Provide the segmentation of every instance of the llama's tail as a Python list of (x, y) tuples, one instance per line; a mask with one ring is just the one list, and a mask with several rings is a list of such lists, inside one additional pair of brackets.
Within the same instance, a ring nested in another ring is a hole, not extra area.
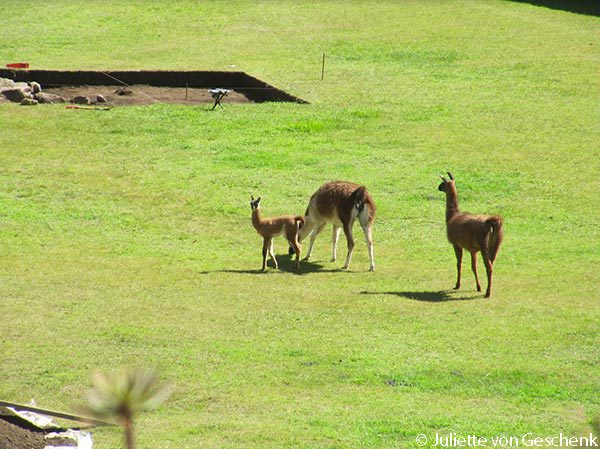
[(299, 215), (294, 217), (295, 223), (296, 221), (297, 230), (301, 229), (304, 225), (305, 224), (305, 220), (303, 216)]
[(491, 229), (491, 233), (489, 237), (489, 251), (491, 262), (494, 263), (498, 253), (501, 244), (503, 240), (504, 233), (503, 228), (503, 221), (502, 217), (498, 216), (492, 216), (486, 220), (486, 223), (490, 225)]

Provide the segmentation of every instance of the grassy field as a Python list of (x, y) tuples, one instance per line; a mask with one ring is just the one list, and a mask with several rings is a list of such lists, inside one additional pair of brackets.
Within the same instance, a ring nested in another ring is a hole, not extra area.
[[(135, 365), (152, 366), (177, 387), (168, 404), (138, 420), (139, 446), (149, 448), (413, 448), (416, 436), (459, 435), (551, 436), (576, 433), (587, 419), (600, 414), (600, 146), (600, 19), (506, 1), (304, 2), (156, 2), (3, 0), (0, 64), (25, 60), (38, 69), (150, 69), (243, 70), (309, 101), (310, 105), (286, 104), (227, 105), (211, 114), (207, 108), (165, 105), (113, 109), (109, 112), (73, 111), (57, 105), (29, 108), (0, 103), (0, 398), (68, 411), (83, 400), (93, 370)], [(366, 247), (360, 233), (350, 271), (338, 271), (344, 261), (330, 262), (330, 230), (323, 233), (303, 274), (294, 276), (283, 239), (275, 243), (282, 270), (259, 274), (262, 242), (250, 224), (249, 194), (262, 195), (263, 214), (303, 213), (310, 196), (324, 181), (343, 178), (367, 185), (379, 206), (374, 231), (377, 272), (369, 273)], [(506, 239), (497, 260), (494, 295), (487, 301), (477, 292), (466, 260), (462, 292), (449, 291), (455, 279), (454, 254), (445, 237), (443, 194), (437, 191), (439, 173), (454, 172), (463, 210), (504, 215)], [(119, 447), (122, 438), (117, 428), (94, 431), (96, 448)], [(325, 79), (320, 81), (322, 52), (328, 54)]]

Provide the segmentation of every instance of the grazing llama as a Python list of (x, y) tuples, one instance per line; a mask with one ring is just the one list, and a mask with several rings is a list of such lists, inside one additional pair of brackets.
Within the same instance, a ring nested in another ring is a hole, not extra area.
[(347, 238), (348, 252), (343, 269), (347, 269), (351, 261), (354, 245), (352, 231), (354, 222), (358, 218), (366, 239), (370, 260), (370, 272), (375, 270), (371, 227), (375, 216), (376, 207), (372, 198), (364, 187), (350, 182), (340, 181), (326, 183), (313, 194), (309, 202), (305, 215), (306, 224), (300, 231), (300, 241), (310, 235), (310, 244), (305, 260), (310, 259), (315, 239), (324, 228), (327, 223), (333, 223), (332, 261), (336, 261), (337, 255), (337, 244), (341, 228)]
[(283, 216), (272, 218), (261, 218), (260, 213), (260, 206), (261, 196), (255, 200), (251, 195), (252, 223), (259, 234), (263, 237), (262, 264), (262, 271), (266, 270), (266, 257), (268, 253), (276, 268), (278, 268), (278, 264), (273, 251), (273, 238), (284, 233), (286, 238), (296, 254), (296, 262), (295, 267), (297, 272), (299, 272), (301, 247), (298, 237), (298, 231), (304, 224), (304, 218), (301, 216)]
[(447, 236), (449, 242), (453, 245), (457, 261), (457, 280), (455, 289), (459, 289), (461, 284), (461, 268), (463, 248), (471, 253), (471, 265), (475, 278), (477, 291), (481, 291), (481, 286), (478, 279), (477, 268), (477, 252), (481, 251), (482, 257), (486, 268), (488, 283), (485, 298), (490, 297), (492, 288), (493, 266), (501, 243), (503, 239), (503, 218), (498, 215), (475, 215), (459, 211), (456, 187), (452, 174), (448, 172), (449, 179), (441, 176), (443, 182), (439, 185), (438, 190), (446, 193), (446, 214)]

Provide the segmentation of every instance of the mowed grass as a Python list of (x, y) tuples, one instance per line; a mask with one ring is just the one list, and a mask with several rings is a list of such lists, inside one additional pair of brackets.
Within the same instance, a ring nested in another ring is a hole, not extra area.
[[(56, 106), (28, 108), (0, 103), (0, 398), (68, 411), (83, 401), (92, 370), (134, 365), (153, 366), (177, 388), (166, 406), (139, 419), (139, 447), (274, 448), (414, 448), (417, 434), (537, 436), (576, 433), (584, 421), (599, 414), (600, 163), (600, 21), (596, 18), (504, 1), (396, 2), (45, 2), (4, 1), (0, 62), (29, 61), (35, 69), (229, 69), (230, 64), (310, 101), (311, 105), (283, 104), (230, 105), (211, 114), (206, 108), (165, 105), (113, 109), (109, 112), (75, 111)], [(275, 246), (283, 270), (260, 274), (261, 240), (250, 224), (249, 194), (261, 195), (264, 215), (303, 213), (310, 195), (326, 180), (347, 179), (367, 185), (379, 208), (374, 230), (377, 271), (370, 274), (363, 236), (356, 227), (357, 246), (350, 271), (339, 271), (346, 249), (342, 238), (337, 263), (330, 262), (330, 229), (318, 238), (313, 259), (295, 276), (282, 239)], [(455, 175), (463, 210), (504, 215), (506, 238), (496, 265), (495, 289), (489, 301), (476, 292), (467, 259), (463, 265), (463, 291), (453, 292), (456, 259), (445, 235), (443, 194), (437, 191), (438, 175), (448, 170)], [(121, 437), (117, 428), (94, 431), (96, 447), (119, 447)], [(327, 53), (325, 80), (319, 80), (321, 53)], [(23, 24), (22, 10), (36, 11), (35, 19)]]

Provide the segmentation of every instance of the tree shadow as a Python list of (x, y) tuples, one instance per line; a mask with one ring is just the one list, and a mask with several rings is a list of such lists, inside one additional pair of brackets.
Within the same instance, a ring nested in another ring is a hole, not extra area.
[(445, 290), (441, 291), (393, 291), (381, 292), (361, 291), (360, 294), (365, 295), (391, 295), (407, 299), (424, 302), (435, 302), (458, 301), (464, 301), (480, 299), (484, 299), (483, 294), (465, 296), (464, 294), (456, 290)]
[(597, 0), (509, 0), (512, 1), (522, 3), (528, 3), (535, 6), (538, 6), (575, 13), (589, 15), (598, 17), (600, 14), (600, 2)]

